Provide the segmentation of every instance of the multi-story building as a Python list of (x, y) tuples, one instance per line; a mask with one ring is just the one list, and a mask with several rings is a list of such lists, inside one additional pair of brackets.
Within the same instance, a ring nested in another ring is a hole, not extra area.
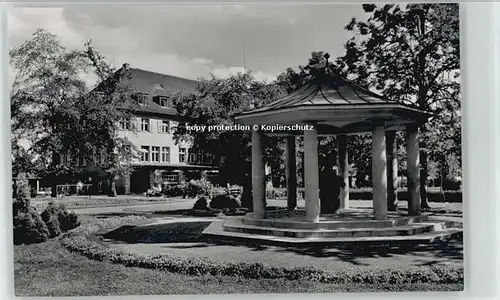
[[(192, 151), (189, 142), (175, 143), (174, 134), (179, 118), (171, 95), (179, 91), (195, 91), (197, 85), (196, 81), (158, 73), (132, 68), (128, 64), (124, 64), (122, 68), (127, 68), (131, 75), (132, 85), (139, 106), (134, 111), (134, 117), (131, 122), (120, 122), (120, 135), (125, 136), (140, 152), (140, 156), (132, 161), (133, 171), (116, 182), (116, 186), (118, 194), (139, 193), (144, 192), (152, 186), (167, 183), (180, 182), (187, 179), (200, 177), (206, 172), (210, 173), (216, 171), (212, 161), (207, 154), (200, 152), (196, 153)], [(136, 130), (130, 130), (134, 125)]]

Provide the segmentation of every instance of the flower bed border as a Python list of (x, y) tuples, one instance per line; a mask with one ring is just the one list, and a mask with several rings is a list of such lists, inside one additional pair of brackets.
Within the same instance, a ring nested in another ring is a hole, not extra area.
[(184, 275), (199, 276), (207, 275), (232, 276), (250, 279), (269, 279), (306, 280), (337, 284), (351, 283), (374, 284), (406, 284), (411, 283), (456, 284), (463, 284), (464, 280), (463, 266), (449, 266), (415, 267), (403, 271), (394, 269), (371, 269), (367, 271), (356, 269), (332, 273), (310, 267), (287, 268), (283, 267), (271, 267), (259, 262), (244, 262), (218, 261), (202, 258), (193, 258), (177, 257), (166, 254), (152, 255), (146, 255), (126, 252), (122, 250), (109, 248), (91, 240), (91, 236), (105, 229), (111, 229), (125, 225), (137, 225), (147, 223), (147, 219), (142, 216), (128, 216), (130, 217), (112, 218), (101, 220), (96, 224), (78, 228), (64, 235), (61, 239), (62, 245), (70, 251), (75, 252), (97, 261), (105, 261), (130, 267), (136, 267), (161, 270)]

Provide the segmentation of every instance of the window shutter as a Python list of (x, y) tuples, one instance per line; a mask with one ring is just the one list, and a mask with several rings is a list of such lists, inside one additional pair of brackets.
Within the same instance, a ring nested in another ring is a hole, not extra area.
[(157, 131), (158, 133), (162, 133), (162, 127), (161, 129), (163, 121), (164, 120), (157, 120)]
[(138, 131), (142, 131), (141, 124), (141, 118), (137, 118), (136, 121), (137, 125), (137, 129)]

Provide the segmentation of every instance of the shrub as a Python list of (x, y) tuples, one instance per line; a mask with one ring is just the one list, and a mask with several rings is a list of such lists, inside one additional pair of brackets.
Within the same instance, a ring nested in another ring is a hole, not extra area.
[(448, 179), (447, 179), (445, 180), (444, 180), (442, 185), (444, 190), (448, 190), (455, 191), (460, 190), (462, 183), (461, 181), (452, 180)]
[(47, 224), (50, 234), (51, 238), (58, 236), (63, 232), (65, 232), (75, 228), (80, 225), (77, 215), (73, 213), (69, 213), (64, 205), (57, 206), (55, 203), (51, 202), (42, 213), (41, 216), (42, 220)]
[(15, 215), (13, 220), (14, 234), (14, 244), (18, 245), (23, 244), (29, 244), (45, 242), (49, 239), (50, 235), (49, 229), (38, 213), (33, 207), (24, 212), (20, 211)]
[(244, 208), (226, 208), (222, 210), (222, 213), (227, 216), (238, 216), (245, 215), (248, 211), (248, 209)]
[(74, 213), (72, 212), (68, 212), (65, 206), (60, 204), (58, 212), (58, 221), (59, 221), (62, 232), (65, 232), (71, 230), (81, 225), (80, 221), (78, 221), (78, 216)]
[(165, 196), (170, 197), (185, 197), (187, 194), (187, 185), (185, 184), (179, 184), (175, 185), (168, 185), (164, 192)]
[(203, 196), (210, 196), (212, 193), (213, 189), (213, 185), (208, 181), (204, 179), (199, 179), (201, 180), (192, 180), (188, 182), (186, 194), (190, 197)]
[(204, 197), (200, 197), (195, 203), (193, 207), (193, 210), (208, 210), (208, 202), (206, 198)]
[(239, 208), (241, 205), (237, 198), (226, 194), (227, 195), (219, 195), (213, 198), (210, 203), (210, 207), (214, 209), (235, 208)]
[[(462, 202), (462, 191), (444, 191), (442, 195), (440, 191), (427, 191), (428, 202), (453, 202), (457, 203)], [(355, 200), (369, 200), (373, 199), (372, 189), (358, 189), (356, 190), (350, 190), (349, 195), (350, 199)], [(398, 191), (398, 200), (408, 200), (409, 198), (407, 191), (401, 190), (403, 191)]]
[(24, 244), (30, 244), (43, 242), (49, 239), (50, 235), (49, 229), (38, 213), (35, 208), (30, 206), (30, 190), (28, 182), (23, 174), (20, 174), (16, 180), (13, 191), (14, 192), (13, 207), (13, 220), (14, 242), (15, 245)]
[(267, 189), (266, 190), (266, 198), (269, 199), (273, 199), (286, 198), (287, 194), (287, 192), (286, 188), (269, 188)]
[(13, 213), (15, 217), (19, 213), (17, 212), (22, 212), (26, 213), (30, 206), (30, 189), (28, 181), (25, 176), (21, 173), (15, 181), (13, 187)]
[(51, 238), (53, 238), (59, 236), (62, 232), (60, 226), (60, 224), (58, 220), (57, 215), (52, 215), (48, 218), (50, 219), (46, 221), (45, 222), (49, 231), (50, 237)]
[(249, 210), (252, 210), (253, 208), (253, 197), (252, 192), (250, 188), (245, 188), (242, 193), (240, 201), (241, 202), (241, 206)]

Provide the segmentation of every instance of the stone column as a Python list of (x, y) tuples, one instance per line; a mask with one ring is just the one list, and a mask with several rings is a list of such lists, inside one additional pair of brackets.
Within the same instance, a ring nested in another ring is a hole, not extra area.
[(387, 163), (387, 179), (388, 187), (387, 205), (389, 211), (396, 211), (398, 202), (397, 192), (398, 184), (397, 180), (398, 176), (397, 148), (396, 133), (395, 131), (387, 131), (386, 134)]
[(265, 166), (263, 156), (263, 148), (262, 137), (263, 133), (260, 131), (253, 131), (252, 136), (252, 184), (253, 206), (253, 217), (258, 218), (265, 218), (265, 195), (266, 197), (265, 188)]
[(294, 210), (297, 205), (297, 186), (296, 163), (296, 153), (295, 136), (287, 136), (286, 161), (286, 173), (287, 195), (287, 208), (290, 210)]
[(306, 221), (313, 222), (319, 222), (320, 210), (319, 185), (318, 147), (318, 136), (316, 128), (311, 129), (313, 130), (304, 130), (304, 161), (305, 199), (306, 217)]
[(387, 213), (387, 164), (386, 151), (385, 130), (384, 126), (376, 126), (372, 132), (372, 173), (373, 195), (373, 204), (374, 216), (376, 220), (382, 220), (386, 219)]
[(347, 135), (338, 135), (337, 138), (338, 162), (338, 175), (343, 179), (345, 184), (345, 188), (340, 190), (340, 196), (339, 194), (340, 202), (340, 209), (349, 209), (349, 166), (348, 162), (347, 141)]
[(408, 188), (408, 211), (409, 215), (419, 215), (421, 206), (420, 201), (420, 160), (419, 151), (420, 153), (418, 127), (415, 125), (409, 125), (407, 128), (407, 134), (406, 138), (407, 146), (407, 158)]
[(124, 189), (125, 195), (129, 195), (130, 193), (131, 180), (130, 178), (131, 176), (129, 172), (127, 172), (123, 177)]

